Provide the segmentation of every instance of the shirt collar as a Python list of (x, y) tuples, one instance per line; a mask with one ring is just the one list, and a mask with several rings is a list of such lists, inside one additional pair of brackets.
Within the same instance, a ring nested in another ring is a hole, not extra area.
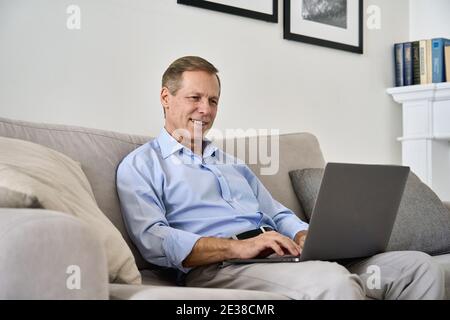
[[(170, 135), (164, 127), (160, 130), (160, 133), (157, 138), (156, 138), (160, 147), (162, 156), (165, 160), (169, 156), (178, 151), (184, 149), (192, 153), (190, 149), (178, 142), (175, 138)], [(215, 153), (218, 148), (210, 142), (213, 142), (205, 138), (203, 141), (205, 145), (203, 152), (203, 158), (211, 156)]]

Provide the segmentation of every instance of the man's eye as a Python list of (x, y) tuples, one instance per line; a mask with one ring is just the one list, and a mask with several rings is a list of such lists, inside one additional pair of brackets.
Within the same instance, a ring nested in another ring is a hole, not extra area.
[(192, 99), (191, 100), (197, 101), (201, 98), (197, 96), (192, 96), (188, 98)]

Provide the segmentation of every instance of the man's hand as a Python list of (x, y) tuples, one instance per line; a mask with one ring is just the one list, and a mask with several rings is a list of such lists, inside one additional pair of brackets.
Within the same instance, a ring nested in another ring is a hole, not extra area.
[(289, 238), (275, 231), (270, 231), (261, 234), (255, 237), (243, 240), (238, 240), (234, 245), (234, 251), (237, 258), (245, 259), (257, 257), (265, 257), (275, 252), (277, 255), (282, 256), (286, 254), (297, 256), (300, 254), (301, 250), (300, 246), (295, 242)]
[(239, 258), (244, 259), (259, 257), (265, 257), (275, 252), (278, 255), (282, 256), (288, 254), (298, 256), (301, 252), (301, 247), (291, 239), (275, 231), (270, 231), (261, 234), (255, 237), (243, 240), (238, 240), (203, 237), (198, 240), (190, 253), (183, 262), (183, 267), (192, 267), (219, 262), (229, 259)]
[(302, 251), (304, 246), (304, 245), (307, 235), (308, 231), (306, 230), (302, 231), (300, 231), (295, 235), (294, 239), (295, 243), (299, 245)]

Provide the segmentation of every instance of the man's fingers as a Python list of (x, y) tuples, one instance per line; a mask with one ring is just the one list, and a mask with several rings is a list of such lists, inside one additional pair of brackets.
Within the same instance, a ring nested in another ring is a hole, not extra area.
[[(253, 246), (257, 246), (253, 248), (257, 250), (261, 253), (268, 249), (272, 249), (277, 255), (282, 256), (288, 253), (295, 256), (300, 255), (302, 250), (301, 246), (291, 239), (277, 232), (273, 231), (269, 231), (258, 236), (252, 239)], [(260, 247), (261, 249), (256, 249), (256, 247)], [(262, 249), (261, 244), (264, 248)]]
[(284, 254), (284, 252), (280, 246), (275, 242), (271, 242), (269, 245), (270, 249), (271, 247), (273, 251), (278, 255), (283, 256)]
[(292, 255), (299, 255), (301, 251), (301, 249), (299, 245), (289, 238), (282, 235), (276, 232), (271, 232), (270, 235), (278, 244), (279, 245), (284, 248)]
[(282, 245), (290, 254), (295, 256), (300, 254), (300, 250), (299, 246), (292, 241), (288, 238), (284, 239), (278, 239), (276, 240), (278, 244)]

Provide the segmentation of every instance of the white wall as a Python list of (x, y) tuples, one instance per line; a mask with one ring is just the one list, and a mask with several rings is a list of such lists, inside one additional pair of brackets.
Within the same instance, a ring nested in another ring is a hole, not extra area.
[[(384, 91), (393, 83), (392, 44), (407, 39), (409, 34), (409, 0), (381, 0), (365, 1), (366, 6), (372, 4), (380, 6), (382, 15), (381, 30), (364, 30), (364, 55), (357, 54), (290, 41), (283, 40), (282, 5), (280, 0), (280, 22), (275, 24), (177, 4), (175, 0), (27, 0), (0, 0), (0, 116), (33, 121), (79, 125), (139, 134), (157, 135), (163, 124), (162, 113), (159, 101), (160, 77), (169, 63), (183, 55), (201, 55), (215, 64), (220, 70), (223, 89), (215, 128), (279, 128), (282, 133), (305, 131), (312, 132), (318, 137), (327, 160), (334, 161), (384, 163), (400, 163), (401, 156), (400, 144), (394, 139), (401, 135), (401, 110)], [(82, 12), (82, 30), (70, 32), (66, 27), (66, 7), (70, 4), (80, 5)]]
[(437, 38), (440, 37), (450, 38), (450, 0), (410, 0), (410, 40), (413, 41), (423, 39)]

